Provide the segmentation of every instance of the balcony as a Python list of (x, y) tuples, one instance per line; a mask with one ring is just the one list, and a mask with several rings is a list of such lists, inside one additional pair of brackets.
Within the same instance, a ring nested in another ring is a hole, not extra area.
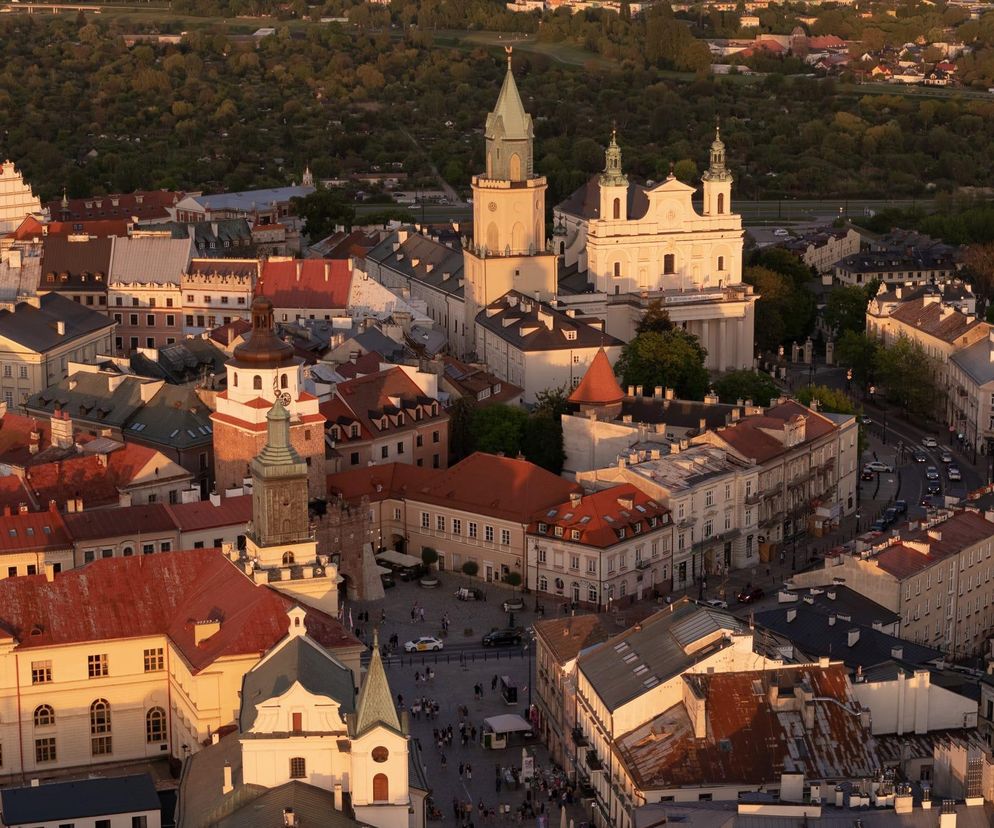
[(596, 752), (594, 749), (589, 749), (586, 754), (586, 764), (591, 772), (603, 771), (604, 769), (603, 765)]
[(745, 497), (745, 503), (749, 505), (754, 505), (760, 502), (763, 498), (763, 493), (759, 491), (756, 491), (751, 494)]
[(571, 734), (574, 744), (578, 747), (586, 747), (588, 744), (588, 740), (584, 735), (580, 727), (576, 726), (571, 730)]
[(643, 570), (647, 569), (650, 565), (650, 561), (646, 560), (637, 560), (634, 567), (638, 570)]

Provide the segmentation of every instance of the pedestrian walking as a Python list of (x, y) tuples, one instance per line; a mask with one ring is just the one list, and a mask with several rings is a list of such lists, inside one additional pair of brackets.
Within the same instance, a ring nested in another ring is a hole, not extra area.
[(499, 681), (498, 677), (495, 673), (492, 678), (491, 685), (491, 692), (496, 691)]
[(465, 769), (466, 779), (472, 781), (472, 768), (471, 764), (467, 763)]

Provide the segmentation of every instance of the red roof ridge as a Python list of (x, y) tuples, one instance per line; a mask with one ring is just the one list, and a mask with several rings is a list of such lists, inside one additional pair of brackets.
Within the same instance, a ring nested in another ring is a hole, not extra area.
[(600, 347), (591, 362), (581, 381), (568, 397), (570, 403), (606, 405), (621, 402), (624, 398), (624, 393), (617, 379), (604, 348)]

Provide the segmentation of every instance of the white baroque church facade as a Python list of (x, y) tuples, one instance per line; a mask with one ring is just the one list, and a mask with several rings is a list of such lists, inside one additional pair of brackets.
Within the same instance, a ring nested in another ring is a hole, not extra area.
[(702, 177), (702, 201), (700, 213), (692, 200), (696, 189), (677, 180), (672, 173), (661, 183), (649, 186), (630, 182), (622, 167), (621, 151), (614, 134), (607, 149), (605, 170), (555, 208), (553, 245), (567, 278), (560, 285), (559, 303), (606, 318), (608, 333), (625, 341), (633, 337), (639, 320), (650, 302), (659, 298), (674, 322), (697, 336), (708, 353), (706, 367), (716, 371), (753, 367), (754, 307), (758, 295), (742, 281), (743, 234), (741, 217), (731, 211), (732, 176), (725, 163), (725, 147), (717, 130), (710, 152), (710, 165)]

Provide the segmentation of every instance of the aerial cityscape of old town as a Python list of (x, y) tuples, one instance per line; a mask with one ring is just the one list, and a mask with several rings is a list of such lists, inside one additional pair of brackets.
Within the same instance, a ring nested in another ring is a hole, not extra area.
[(994, 3), (989, 0), (536, 0), (0, 0), (0, 616), (0, 827), (5, 828), (568, 828), (992, 828), (994, 818)]

